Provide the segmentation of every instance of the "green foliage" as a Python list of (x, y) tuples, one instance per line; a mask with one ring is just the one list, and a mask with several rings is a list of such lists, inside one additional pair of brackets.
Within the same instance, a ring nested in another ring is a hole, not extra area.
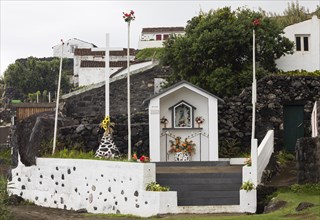
[(219, 157), (225, 158), (229, 158), (236, 157), (241, 155), (241, 152), (240, 143), (235, 140), (224, 140), (226, 141), (221, 141), (219, 144)]
[(320, 186), (319, 182), (318, 184), (314, 184), (308, 183), (310, 184), (304, 184), (302, 185), (298, 184), (294, 184), (290, 186), (290, 190), (295, 193), (313, 193), (319, 195), (320, 195)]
[(302, 6), (301, 7), (298, 1), (295, 1), (297, 2), (292, 1), (289, 3), (288, 1), (288, 5), (287, 7), (281, 15), (274, 13), (275, 14), (270, 14), (272, 15), (274, 20), (278, 23), (280, 27), (284, 28), (290, 25), (298, 23), (306, 20), (311, 19), (312, 15), (318, 15), (319, 17), (319, 8), (313, 13), (309, 13), (309, 10)]
[[(28, 94), (33, 94), (39, 91), (50, 91), (52, 95), (56, 91), (59, 71), (59, 62), (60, 62), (58, 58), (47, 59), (41, 59), (30, 57), (26, 59), (19, 59), (15, 61), (15, 63), (9, 65), (7, 69), (4, 73), (4, 77), (5, 83), (9, 86), (14, 88), (20, 95), (13, 98), (25, 99)], [(67, 92), (70, 90), (71, 86), (67, 77), (67, 74), (70, 74), (70, 70), (63, 70), (62, 74), (61, 83), (61, 88), (62, 92)], [(63, 59), (63, 65), (70, 65), (67, 63), (71, 62), (67, 59)]]
[(255, 185), (250, 181), (249, 180), (245, 182), (244, 181), (240, 189), (242, 190), (246, 190), (247, 192), (255, 189)]
[(8, 220), (12, 219), (12, 216), (9, 210), (8, 209), (7, 205), (8, 197), (9, 197), (7, 191), (7, 179), (4, 177), (0, 175), (0, 220)]
[(9, 148), (5, 148), (1, 150), (0, 151), (0, 158), (1, 164), (10, 165), (11, 163), (11, 149)]
[(155, 182), (150, 182), (152, 183), (148, 183), (146, 187), (146, 191), (169, 191), (170, 189), (170, 188), (166, 186), (162, 186), (159, 184)]
[(279, 164), (280, 162), (280, 165), (284, 165), (288, 163), (290, 161), (296, 160), (295, 159), (295, 155), (292, 153), (284, 151), (279, 151), (276, 156), (276, 159)]
[(147, 48), (140, 50), (136, 55), (136, 59), (139, 60), (150, 60), (155, 59), (159, 60), (161, 57), (163, 53), (164, 48)]
[(275, 60), (286, 54), (292, 53), (293, 43), (281, 35), (283, 33), (281, 28), (274, 21), (260, 13), (244, 8), (233, 11), (226, 7), (206, 13), (202, 13), (188, 21), (186, 28), (186, 32), (184, 36), (174, 36), (169, 38), (164, 44), (165, 45), (161, 61), (163, 65), (169, 65), (173, 68), (174, 72), (168, 79), (169, 83), (172, 84), (183, 79), (188, 81), (222, 97), (228, 95), (236, 95), (245, 87), (251, 85), (252, 79), (252, 32), (253, 28), (252, 21), (258, 17), (261, 21), (261, 25), (256, 28), (256, 46), (257, 77), (258, 79), (264, 76), (269, 72), (276, 72), (276, 67)]
[(95, 154), (93, 151), (85, 152), (76, 150), (72, 150), (64, 149), (59, 151), (58, 151), (53, 155), (46, 155), (46, 157), (61, 158), (78, 159), (93, 159)]
[(297, 70), (293, 71), (281, 72), (277, 73), (278, 75), (293, 76), (318, 76), (316, 77), (320, 76), (320, 70), (317, 70), (313, 72), (309, 72), (304, 70), (299, 71), (301, 70)]

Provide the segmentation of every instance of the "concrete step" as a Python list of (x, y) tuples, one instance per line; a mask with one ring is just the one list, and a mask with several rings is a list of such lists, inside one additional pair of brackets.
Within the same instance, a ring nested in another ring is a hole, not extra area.
[(195, 206), (230, 205), (240, 205), (239, 190), (242, 183), (242, 166), (208, 166), (208, 163), (201, 167), (199, 163), (195, 166), (190, 166), (185, 164), (182, 166), (174, 164), (162, 166), (157, 165), (156, 174), (156, 181), (164, 186), (169, 186), (171, 191), (177, 191), (178, 199), (178, 206)]
[(230, 162), (228, 161), (185, 161), (186, 162), (182, 161), (178, 162), (156, 162), (156, 167), (192, 167), (201, 166), (199, 167), (208, 166), (229, 166), (230, 164)]

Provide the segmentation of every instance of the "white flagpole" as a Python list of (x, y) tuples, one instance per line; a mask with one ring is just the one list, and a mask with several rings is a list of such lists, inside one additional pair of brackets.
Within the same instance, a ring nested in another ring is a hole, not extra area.
[(109, 50), (110, 52), (109, 45), (109, 33), (107, 33), (106, 36), (106, 42), (105, 59), (105, 117), (108, 116), (109, 116), (110, 112), (109, 113), (110, 103), (110, 98), (109, 94), (110, 90), (110, 84), (109, 86), (110, 81), (109, 77), (111, 76), (109, 74), (110, 70), (109, 65), (110, 59), (110, 55)]
[(127, 76), (127, 102), (128, 120), (128, 160), (132, 159), (131, 158), (131, 118), (130, 101), (130, 22), (128, 22), (128, 40), (127, 57), (127, 71), (128, 69)]
[(60, 64), (59, 71), (58, 86), (56, 100), (55, 118), (54, 131), (53, 145), (53, 149), (52, 154), (54, 154), (55, 153), (56, 143), (57, 130), (58, 116), (59, 101), (60, 91), (61, 77), (62, 67), (63, 53), (63, 49), (64, 43), (62, 39), (61, 41), (61, 51)]
[(252, 106), (253, 104), (252, 113), (252, 135), (251, 139), (253, 140), (255, 137), (255, 126), (256, 108), (256, 74), (255, 57), (255, 31), (253, 28), (253, 75), (252, 92)]

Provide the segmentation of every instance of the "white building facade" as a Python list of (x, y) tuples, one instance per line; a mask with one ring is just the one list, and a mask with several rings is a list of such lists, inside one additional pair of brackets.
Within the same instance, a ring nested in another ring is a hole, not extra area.
[[(74, 85), (79, 86), (83, 86), (98, 83), (104, 81), (105, 77), (105, 48), (91, 48), (87, 49), (83, 48), (79, 48), (75, 50), (74, 57)], [(127, 64), (127, 49), (123, 48), (110, 48), (110, 62), (109, 64), (110, 70), (109, 74), (111, 75), (123, 68), (126, 68)], [(130, 62), (133, 62), (135, 58), (135, 50), (130, 48)]]
[(313, 71), (320, 70), (320, 19), (313, 15), (312, 19), (308, 20), (295, 24), (289, 26), (284, 29), (284, 36), (295, 43), (294, 48), (294, 53), (291, 55), (286, 55), (282, 57), (276, 61), (277, 66), (280, 70), (287, 71), (300, 70)]
[[(78, 38), (72, 38), (65, 42), (64, 41), (63, 50), (63, 58), (73, 58), (74, 56), (75, 49), (80, 48), (96, 48), (97, 46), (91, 43), (77, 39)], [(61, 55), (61, 44), (59, 44), (52, 47), (53, 51), (53, 56), (56, 57), (60, 57)]]
[(147, 48), (156, 48), (163, 47), (163, 43), (167, 40), (169, 36), (174, 34), (179, 35), (183, 35), (185, 34), (184, 27), (156, 27), (152, 28), (143, 28), (142, 31), (139, 42), (138, 43), (138, 48), (139, 50)]

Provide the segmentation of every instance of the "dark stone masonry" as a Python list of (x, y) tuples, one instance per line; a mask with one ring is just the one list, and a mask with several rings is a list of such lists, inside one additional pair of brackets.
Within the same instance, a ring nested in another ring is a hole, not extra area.
[(309, 138), (302, 138), (298, 139), (296, 146), (297, 172), (298, 170), (297, 177), (297, 181), (299, 184), (312, 183), (319, 183), (320, 181), (320, 136), (313, 138), (307, 137)]
[[(302, 76), (269, 76), (262, 79), (257, 82), (257, 101), (256, 124), (256, 136), (260, 143), (268, 130), (273, 129), (274, 131), (275, 149), (276, 151), (284, 149), (284, 114), (283, 116), (284, 106), (293, 105), (304, 105), (304, 134), (306, 137), (311, 136), (311, 114), (314, 102), (320, 98), (320, 77)], [(227, 99), (224, 99), (225, 103), (220, 103), (219, 108), (219, 140), (234, 139), (240, 142), (244, 150), (249, 152), (249, 148), (251, 136), (252, 110), (251, 91), (251, 87), (248, 87), (238, 96)]]
[[(284, 148), (284, 118), (283, 114), (284, 106), (291, 105), (304, 105), (304, 133), (306, 137), (310, 136), (311, 132), (310, 118), (313, 105), (316, 100), (320, 100), (320, 77), (276, 76), (268, 76), (258, 81), (256, 132), (256, 136), (260, 143), (269, 129), (274, 129), (275, 135), (275, 150), (280, 150)], [(69, 95), (63, 99), (64, 105), (61, 120), (61, 126), (59, 126), (59, 141), (65, 147), (86, 150), (96, 150), (99, 145), (99, 141), (104, 131), (98, 126), (104, 117), (105, 111), (105, 86), (102, 84), (93, 89), (85, 91), (76, 91), (73, 95)], [(147, 103), (143, 104), (143, 101), (154, 94), (154, 78), (164, 78), (170, 74), (170, 69), (164, 67), (156, 66), (154, 68), (132, 75), (131, 78), (132, 146), (134, 151), (140, 155), (149, 153), (149, 140), (148, 107)], [(252, 113), (251, 92), (251, 87), (247, 87), (239, 96), (228, 98), (224, 98), (225, 103), (219, 102), (219, 141), (236, 140), (240, 145), (243, 152), (249, 152), (251, 133), (251, 117)], [(115, 122), (114, 133), (114, 140), (121, 152), (127, 154), (127, 96), (126, 77), (118, 80), (111, 82), (110, 87), (110, 111), (111, 121)], [(42, 128), (44, 133), (39, 136), (45, 136), (49, 140), (53, 130), (52, 122), (46, 121), (53, 117), (48, 117), (41, 119), (37, 119), (38, 116), (33, 116), (33, 123), (30, 118), (20, 126), (25, 131), (29, 130), (31, 131), (37, 126), (36, 121), (50, 125), (50, 130)], [(15, 140), (15, 146), (19, 146), (20, 153), (23, 145), (33, 146), (33, 148), (39, 149), (30, 143), (23, 143), (30, 139), (30, 132), (26, 132), (25, 137), (23, 135)], [(41, 141), (39, 139), (36, 143), (40, 145)], [(20, 130), (15, 131), (21, 135)], [(27, 164), (33, 163), (32, 159)]]

